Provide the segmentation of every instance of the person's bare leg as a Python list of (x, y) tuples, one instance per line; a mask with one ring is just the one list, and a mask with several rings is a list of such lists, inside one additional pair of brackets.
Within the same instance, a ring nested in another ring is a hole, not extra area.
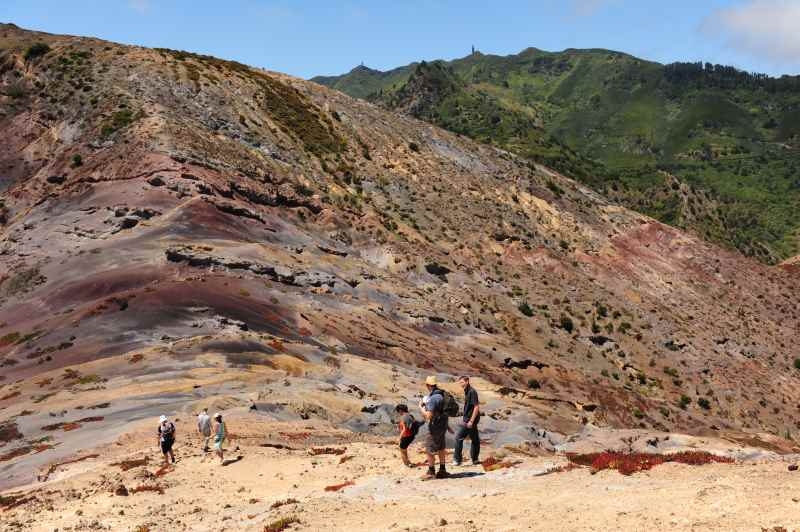
[(167, 452), (169, 453), (169, 458), (170, 458), (172, 463), (175, 463), (175, 460), (173, 451), (171, 449)]
[(410, 462), (407, 449), (400, 449), (401, 456), (402, 460), (405, 465), (409, 465), (411, 463)]
[(441, 468), (444, 468), (445, 466), (446, 455), (446, 451), (447, 450), (443, 449), (438, 452), (439, 458), (439, 463)]

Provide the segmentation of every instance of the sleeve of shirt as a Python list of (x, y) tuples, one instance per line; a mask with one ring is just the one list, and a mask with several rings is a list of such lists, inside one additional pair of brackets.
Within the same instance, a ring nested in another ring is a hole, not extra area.
[(432, 394), (429, 399), (428, 410), (431, 412), (441, 409), (441, 406), (443, 402), (443, 396), (440, 394)]

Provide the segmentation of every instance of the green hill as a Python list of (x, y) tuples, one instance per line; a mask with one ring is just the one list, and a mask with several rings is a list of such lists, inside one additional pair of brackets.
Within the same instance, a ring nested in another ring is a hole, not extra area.
[(543, 163), (591, 185), (617, 201), (676, 226), (691, 229), (710, 240), (738, 248), (741, 252), (772, 263), (798, 253), (800, 242), (800, 77), (788, 76), (777, 78), (743, 72), (732, 67), (698, 63), (657, 64), (618, 52), (596, 49), (548, 52), (530, 48), (518, 54), (504, 57), (476, 53), (453, 61), (421, 62), (383, 72), (359, 66), (346, 75), (314, 78), (316, 82), (417, 117)]

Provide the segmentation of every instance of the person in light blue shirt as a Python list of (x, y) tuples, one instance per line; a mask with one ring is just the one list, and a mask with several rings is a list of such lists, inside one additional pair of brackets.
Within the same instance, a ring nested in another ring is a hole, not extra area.
[(226, 437), (226, 426), (220, 413), (216, 413), (213, 418), (216, 423), (214, 434), (214, 442), (213, 446), (216, 454), (220, 459), (220, 464), (224, 464), (223, 443)]

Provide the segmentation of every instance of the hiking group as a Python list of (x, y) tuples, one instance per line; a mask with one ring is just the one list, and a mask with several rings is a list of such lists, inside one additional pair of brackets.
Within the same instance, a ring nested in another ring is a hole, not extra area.
[[(402, 461), (408, 467), (416, 467), (409, 458), (408, 449), (423, 425), (427, 425), (427, 433), (424, 440), (424, 450), (426, 454), (428, 468), (423, 480), (447, 478), (448, 474), (446, 467), (446, 434), (455, 432), (450, 428), (449, 418), (462, 416), (455, 433), (455, 440), (452, 466), (461, 466), (464, 440), (470, 438), (470, 457), (472, 465), (479, 465), (480, 441), (478, 426), (481, 416), (477, 391), (472, 387), (468, 376), (459, 377), (458, 382), (464, 393), (464, 407), (462, 412), (454, 395), (438, 387), (436, 376), (428, 376), (425, 382), (427, 393), (418, 404), (420, 415), (424, 421), (418, 420), (410, 413), (407, 404), (397, 404), (395, 410), (399, 417), (398, 424), (400, 435), (399, 444)], [(223, 446), (226, 436), (227, 428), (220, 412), (210, 416), (205, 408), (197, 416), (197, 429), (201, 437), (203, 453), (210, 452), (209, 444), (213, 434), (213, 451), (219, 458), (220, 464), (224, 464)], [(161, 415), (157, 431), (158, 443), (166, 464), (176, 462), (172, 448), (175, 442), (176, 432), (175, 424), (165, 415)], [(438, 472), (435, 465), (437, 456), (439, 464)]]
[[(197, 421), (197, 427), (202, 439), (202, 448), (203, 452), (210, 452), (209, 445), (212, 434), (212, 418), (215, 424), (213, 428), (214, 441), (213, 444), (213, 450), (220, 460), (220, 464), (224, 464), (223, 445), (226, 435), (227, 428), (220, 413), (214, 414), (213, 418), (209, 416), (205, 407), (198, 416)], [(157, 433), (159, 446), (163, 455), (165, 464), (174, 463), (176, 462), (172, 448), (175, 442), (176, 432), (175, 424), (165, 415), (161, 415), (159, 420), (159, 424)]]
[[(446, 467), (446, 433), (453, 432), (449, 425), (449, 417), (459, 417), (459, 406), (452, 394), (438, 387), (437, 379), (433, 376), (428, 376), (425, 383), (428, 392), (419, 403), (419, 410), (424, 422), (416, 420), (406, 404), (399, 404), (394, 408), (399, 416), (398, 425), (400, 433), (399, 447), (403, 463), (409, 467), (415, 467), (408, 455), (408, 448), (415, 438), (421, 426), (427, 423), (428, 431), (424, 441), (424, 448), (427, 458), (428, 468), (423, 480), (447, 478), (448, 474)], [(470, 458), (473, 465), (479, 465), (480, 445), (478, 426), (480, 418), (480, 409), (477, 391), (470, 385), (469, 377), (463, 375), (457, 380), (464, 392), (464, 406), (455, 436), (455, 441), (452, 466), (462, 466), (463, 444), (465, 439), (470, 438)], [(436, 469), (436, 457), (440, 460), (438, 471)]]

